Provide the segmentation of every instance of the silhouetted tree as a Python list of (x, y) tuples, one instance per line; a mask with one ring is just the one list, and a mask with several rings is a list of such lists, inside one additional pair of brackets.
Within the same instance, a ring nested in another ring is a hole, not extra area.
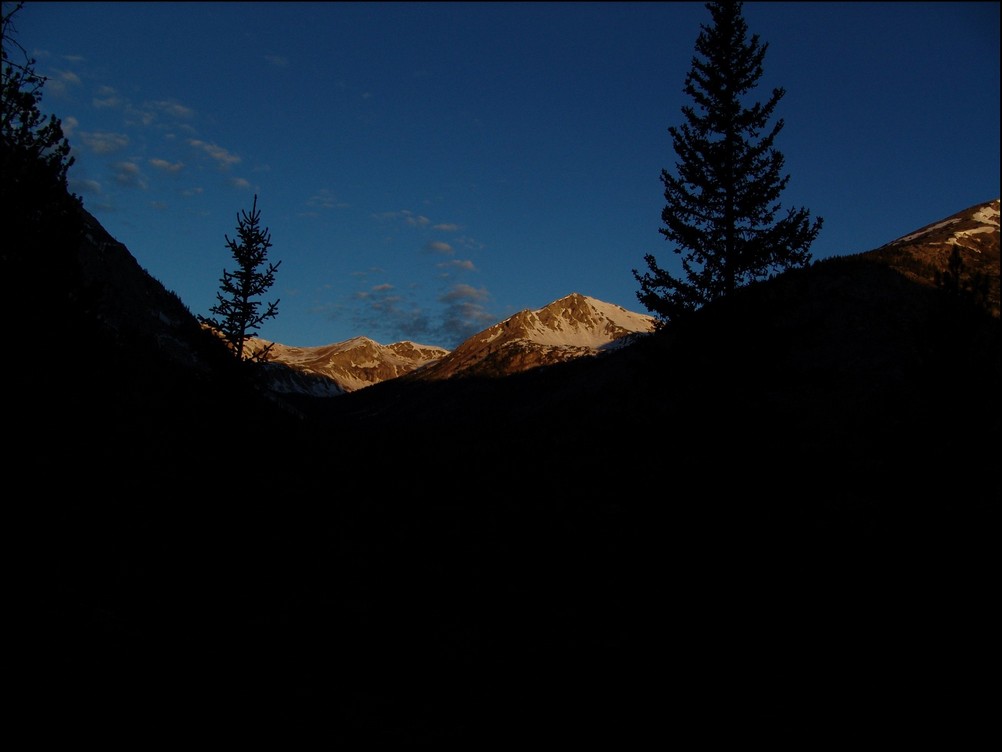
[(667, 204), (662, 212), (663, 228), (658, 231), (675, 244), (674, 252), (682, 256), (683, 280), (659, 267), (653, 254), (644, 255), (649, 270), (643, 274), (632, 270), (642, 289), (636, 295), (662, 326), (743, 285), (787, 268), (806, 265), (810, 260), (809, 248), (822, 227), (821, 217), (811, 224), (806, 209), (790, 209), (782, 220), (775, 220), (781, 209), (778, 199), (790, 179), (782, 174), (785, 158), (772, 145), (784, 124), (781, 118), (767, 131), (767, 125), (785, 91), (777, 88), (765, 104), (744, 105), (743, 97), (757, 85), (768, 45), (760, 43), (758, 35), (748, 37), (740, 2), (707, 2), (714, 25), (702, 25), (683, 90), (696, 105), (682, 107), (683, 124), (668, 128), (678, 160), (677, 175), (661, 170)]
[(220, 290), (217, 294), (217, 304), (209, 310), (219, 318), (198, 317), (203, 322), (221, 333), (237, 359), (259, 361), (266, 360), (272, 344), (250, 355), (244, 352), (244, 344), (256, 331), (263, 322), (276, 316), (279, 300), (269, 303), (263, 312), (258, 312), (261, 302), (257, 298), (262, 295), (274, 284), (275, 274), (281, 262), (274, 264), (267, 262), (268, 249), (272, 246), (269, 229), (260, 227), (260, 212), (256, 206), (257, 198), (255, 194), (251, 212), (242, 211), (238, 216), (238, 241), (224, 236), (237, 266), (234, 272), (224, 270), (220, 282)]
[(2, 3), (2, 113), (0, 117), (0, 202), (4, 215), (4, 241), (0, 250), (0, 258), (12, 277), (34, 268), (46, 257), (74, 250), (82, 228), (79, 198), (69, 193), (67, 186), (67, 171), (74, 161), (59, 119), (52, 115), (45, 117), (39, 108), (46, 79), (35, 72), (35, 62), (15, 38), (14, 18), (24, 4)]
[(936, 285), (952, 300), (969, 302), (978, 308), (988, 309), (989, 281), (987, 276), (981, 273), (965, 274), (965, 268), (958, 245), (954, 245), (945, 270), (935, 272)]

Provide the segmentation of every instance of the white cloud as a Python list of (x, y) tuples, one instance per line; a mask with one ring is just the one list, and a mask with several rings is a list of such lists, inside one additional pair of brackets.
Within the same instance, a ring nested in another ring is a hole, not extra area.
[(438, 264), (438, 268), (454, 268), (466, 271), (475, 271), (475, 266), (471, 260), (452, 259)]
[(131, 162), (119, 162), (114, 165), (114, 178), (117, 183), (126, 187), (145, 189), (147, 185), (145, 180), (138, 165)]
[(460, 301), (472, 301), (479, 302), (488, 300), (490, 296), (489, 292), (484, 288), (475, 288), (467, 284), (460, 283), (455, 285), (448, 291), (441, 296), (440, 301), (450, 303)]
[(123, 149), (129, 144), (129, 140), (127, 136), (123, 134), (104, 132), (81, 132), (80, 137), (86, 147), (97, 154), (110, 154)]
[(102, 189), (101, 185), (98, 181), (91, 179), (69, 179), (68, 186), (71, 192), (87, 196), (98, 195), (102, 194)]
[(59, 80), (67, 84), (78, 85), (82, 82), (78, 75), (70, 71), (59, 71)]
[(166, 160), (158, 158), (148, 159), (150, 165), (160, 170), (171, 173), (176, 173), (180, 171), (184, 168), (184, 164), (180, 162), (172, 163)]
[(159, 111), (180, 119), (186, 119), (190, 118), (194, 115), (194, 111), (190, 108), (186, 106), (176, 102), (168, 100), (161, 100), (148, 103), (149, 106)]
[(451, 254), (455, 252), (451, 245), (442, 241), (430, 241), (425, 245), (425, 249), (432, 252), (442, 254)]
[(228, 167), (233, 164), (237, 164), (242, 161), (240, 157), (231, 153), (223, 147), (196, 139), (188, 139), (189, 145), (204, 152), (223, 167)]
[(78, 75), (70, 71), (62, 70), (55, 70), (53, 76), (47, 76), (45, 82), (46, 92), (59, 96), (65, 94), (70, 86), (79, 86), (81, 81)]
[(122, 105), (122, 100), (116, 95), (109, 95), (101, 97), (93, 97), (91, 103), (94, 108), (99, 109), (106, 109), (117, 108)]

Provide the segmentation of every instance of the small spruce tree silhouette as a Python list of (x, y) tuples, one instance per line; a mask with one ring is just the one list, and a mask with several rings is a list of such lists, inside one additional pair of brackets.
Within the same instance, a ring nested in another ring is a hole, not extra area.
[(244, 346), (248, 338), (254, 335), (264, 321), (277, 316), (279, 299), (269, 303), (263, 311), (259, 310), (261, 302), (258, 298), (266, 293), (274, 283), (277, 270), (281, 262), (268, 263), (268, 250), (272, 246), (270, 229), (260, 227), (260, 210), (256, 207), (257, 196), (255, 194), (251, 212), (242, 211), (238, 216), (237, 240), (224, 235), (227, 245), (237, 265), (236, 271), (223, 270), (216, 304), (209, 310), (215, 317), (199, 317), (200, 321), (218, 331), (226, 341), (235, 357), (240, 361), (266, 361), (272, 348), (271, 344), (253, 353), (247, 353)]

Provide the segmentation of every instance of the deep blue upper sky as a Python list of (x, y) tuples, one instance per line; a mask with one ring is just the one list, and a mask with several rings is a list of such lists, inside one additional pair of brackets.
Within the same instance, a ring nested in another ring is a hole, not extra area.
[[(612, 3), (28, 2), (17, 17), (17, 39), (37, 60), (37, 71), (48, 76), (42, 107), (61, 118), (77, 161), (70, 171), (71, 188), (150, 273), (181, 297), (193, 313), (209, 314), (223, 269), (233, 267), (223, 236), (235, 237), (238, 211), (250, 208), (255, 192), (280, 268), (269, 299), (280, 298), (279, 313), (259, 334), (287, 345), (316, 346), (364, 334), (384, 344), (405, 339), (452, 348), (466, 337), (524, 308), (535, 309), (574, 291), (644, 313), (631, 269), (644, 269), (645, 252), (678, 274), (677, 257), (659, 231), (664, 203), (660, 172), (676, 164), (667, 127), (681, 123), (682, 91), (700, 29), (711, 18), (702, 3)], [(824, 229), (812, 248), (815, 258), (866, 251), (977, 203), (999, 198), (999, 2), (751, 2), (743, 7), (750, 32), (769, 45), (757, 99), (765, 100), (774, 86), (787, 90), (776, 112), (786, 123), (776, 142), (791, 178), (781, 203), (824, 218)]]

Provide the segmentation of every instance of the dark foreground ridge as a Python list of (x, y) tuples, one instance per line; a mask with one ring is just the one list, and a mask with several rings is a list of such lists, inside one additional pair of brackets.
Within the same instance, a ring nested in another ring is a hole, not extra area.
[[(184, 307), (89, 219), (90, 241), (34, 269), (42, 283), (55, 263), (72, 270), (46, 317), (25, 317), (8, 346), (5, 391), (11, 398), (9, 468), (20, 480), (18, 501), (33, 517), (25, 559), (33, 602), (27, 613), (35, 707), (52, 733), (128, 735), (144, 740), (201, 732), (343, 741), (498, 740), (793, 740), (921, 737), (957, 740), (985, 703), (965, 689), (967, 667), (980, 665), (991, 550), (989, 516), (999, 499), (999, 320), (866, 254), (827, 261), (750, 287), (679, 325), (605, 355), (498, 378), (396, 379), (328, 400), (274, 396), (203, 334)], [(9, 290), (22, 311), (31, 310), (29, 293)]]

